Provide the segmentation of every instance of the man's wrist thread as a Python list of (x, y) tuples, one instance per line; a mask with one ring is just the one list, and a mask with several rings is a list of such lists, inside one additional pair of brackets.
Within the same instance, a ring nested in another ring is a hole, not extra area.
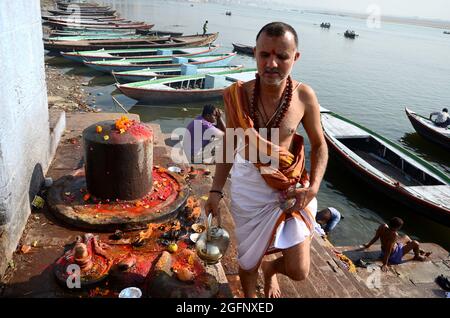
[(216, 193), (220, 194), (221, 198), (225, 197), (224, 196), (223, 192), (219, 190), (210, 190), (209, 193)]

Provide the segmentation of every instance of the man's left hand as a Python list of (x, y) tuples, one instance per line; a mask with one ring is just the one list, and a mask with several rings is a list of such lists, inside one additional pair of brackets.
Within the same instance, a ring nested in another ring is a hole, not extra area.
[(386, 264), (384, 265), (382, 265), (381, 269), (383, 272), (387, 272), (389, 269), (388, 265)]
[(287, 210), (286, 213), (291, 213), (295, 211), (300, 211), (304, 209), (311, 201), (316, 195), (318, 193), (311, 188), (299, 188), (301, 189), (296, 189), (291, 191), (287, 193), (287, 197), (288, 199), (295, 198), (296, 200), (294, 206)]

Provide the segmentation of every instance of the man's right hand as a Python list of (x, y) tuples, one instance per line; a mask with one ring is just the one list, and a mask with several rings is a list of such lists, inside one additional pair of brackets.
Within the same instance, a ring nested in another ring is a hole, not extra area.
[(222, 197), (219, 193), (218, 193), (213, 192), (209, 193), (208, 199), (205, 205), (205, 212), (207, 217), (211, 212), (214, 215), (212, 216), (218, 218), (220, 217), (220, 213), (219, 204)]
[(218, 108), (216, 108), (215, 111), (214, 115), (216, 118), (217, 119), (221, 117), (222, 115), (222, 113), (220, 109)]

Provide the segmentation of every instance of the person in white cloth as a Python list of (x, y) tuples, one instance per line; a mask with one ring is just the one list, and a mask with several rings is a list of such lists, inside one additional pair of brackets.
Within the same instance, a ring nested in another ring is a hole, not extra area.
[[(264, 274), (266, 297), (280, 297), (281, 293), (276, 277), (277, 273), (283, 274), (294, 280), (303, 280), (308, 276), (310, 265), (310, 243), (314, 231), (317, 206), (316, 196), (325, 171), (328, 158), (328, 152), (320, 121), (320, 107), (316, 96), (312, 88), (291, 78), (290, 74), (295, 63), (299, 58), (297, 33), (291, 26), (282, 22), (273, 22), (264, 26), (257, 35), (254, 51), (258, 73), (255, 80), (244, 82), (239, 81), (226, 89), (224, 93), (225, 112), (227, 129), (223, 139), (223, 163), (217, 163), (213, 182), (205, 208), (207, 214), (212, 213), (219, 218), (219, 203), (223, 196), (222, 189), (231, 170), (231, 211), (235, 224), (235, 232), (238, 243), (238, 251), (239, 275), (245, 297), (256, 297), (256, 284), (260, 265)], [(310, 164), (310, 176), (306, 173), (303, 139), (296, 131), (301, 122), (311, 143)], [(282, 256), (272, 261), (262, 261), (265, 254), (282, 250)], [(239, 129), (247, 133), (246, 138), (235, 138)], [(251, 158), (252, 149), (256, 149), (258, 155), (256, 161)], [(263, 158), (271, 160), (263, 162)]]

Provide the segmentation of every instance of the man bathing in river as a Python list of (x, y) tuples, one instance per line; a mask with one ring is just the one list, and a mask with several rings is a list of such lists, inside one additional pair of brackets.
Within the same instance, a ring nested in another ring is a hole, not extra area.
[[(207, 212), (219, 217), (219, 202), (223, 196), (222, 191), (228, 175), (231, 170), (231, 212), (236, 226), (235, 230), (238, 246), (239, 275), (245, 297), (256, 297), (256, 284), (260, 265), (264, 274), (266, 297), (280, 297), (281, 293), (275, 274), (283, 274), (294, 280), (303, 280), (308, 276), (310, 265), (310, 245), (314, 227), (317, 204), (316, 196), (326, 168), (328, 153), (320, 121), (319, 103), (313, 89), (307, 85), (293, 80), (290, 75), (294, 64), (299, 58), (297, 33), (290, 25), (280, 22), (272, 22), (263, 27), (257, 35), (254, 51), (258, 72), (256, 79), (248, 82), (237, 82), (224, 91), (224, 100), (227, 131), (223, 140), (225, 160), (217, 164), (213, 184), (205, 208)], [(311, 164), (310, 175), (306, 172), (303, 139), (296, 131), (301, 122), (311, 143)], [(242, 138), (235, 144), (235, 134), (230, 137), (229, 130), (235, 132), (241, 128), (246, 132), (246, 138)], [(274, 260), (262, 261), (265, 254), (281, 250), (282, 256)], [(262, 159), (267, 157), (277, 163), (276, 168)], [(258, 154), (256, 160), (252, 160), (250, 153), (255, 149)]]

